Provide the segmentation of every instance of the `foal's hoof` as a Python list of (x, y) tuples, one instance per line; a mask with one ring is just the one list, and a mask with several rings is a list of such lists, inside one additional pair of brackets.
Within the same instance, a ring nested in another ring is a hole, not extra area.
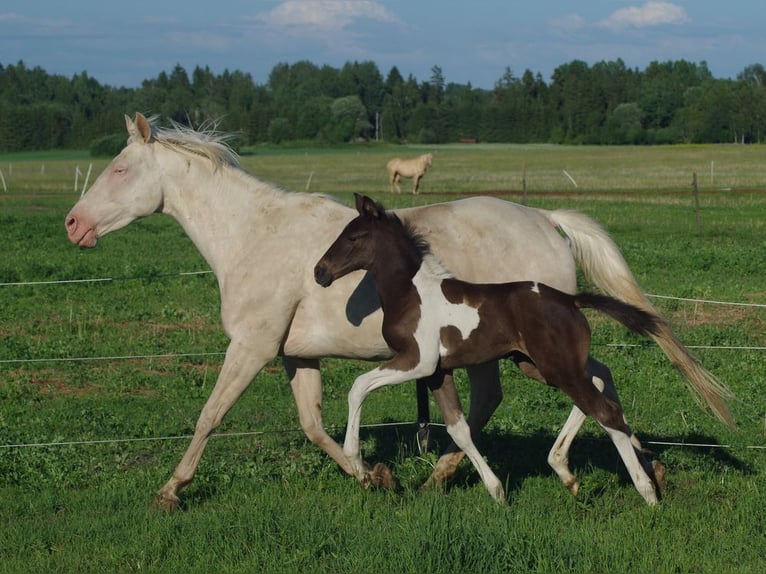
[(654, 474), (655, 481), (657, 486), (661, 492), (665, 492), (667, 489), (667, 484), (665, 476), (666, 470), (664, 466), (657, 460), (652, 460), (651, 462)]
[(580, 485), (579, 481), (575, 478), (572, 479), (564, 484), (567, 489), (573, 496), (577, 497), (579, 491)]
[(168, 495), (158, 491), (154, 498), (151, 505), (153, 509), (170, 512), (180, 510), (181, 502), (177, 495)]

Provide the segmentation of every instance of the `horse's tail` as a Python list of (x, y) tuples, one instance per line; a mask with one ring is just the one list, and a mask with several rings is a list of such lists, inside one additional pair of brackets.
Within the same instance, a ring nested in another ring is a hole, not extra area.
[(658, 335), (660, 331), (660, 321), (659, 317), (636, 306), (607, 295), (584, 292), (573, 295), (576, 307), (591, 308), (606, 314), (637, 334), (644, 336)]
[(568, 237), (575, 260), (586, 278), (605, 293), (641, 309), (654, 316), (658, 330), (650, 335), (674, 365), (679, 369), (689, 389), (701, 404), (706, 404), (720, 420), (729, 426), (735, 425), (726, 400), (735, 397), (730, 389), (702, 366), (677, 337), (667, 322), (657, 311), (642, 292), (619, 249), (604, 229), (589, 217), (578, 212), (566, 210), (548, 212), (550, 220)]

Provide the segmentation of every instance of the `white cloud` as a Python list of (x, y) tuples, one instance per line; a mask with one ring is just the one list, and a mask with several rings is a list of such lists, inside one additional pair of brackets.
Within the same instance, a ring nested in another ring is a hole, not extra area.
[(286, 0), (271, 10), (260, 14), (255, 17), (256, 21), (276, 28), (289, 29), (308, 29), (318, 33), (336, 32), (344, 29), (357, 20), (364, 19), (389, 23), (398, 23), (398, 18), (377, 2), (372, 0)]
[(574, 13), (554, 18), (549, 21), (549, 24), (556, 30), (564, 32), (574, 32), (582, 29), (587, 25), (585, 19), (581, 16)]
[(602, 27), (614, 30), (621, 30), (627, 28), (639, 28), (670, 24), (677, 24), (684, 23), (690, 20), (684, 8), (668, 2), (650, 1), (640, 6), (635, 6), (619, 9), (598, 24)]

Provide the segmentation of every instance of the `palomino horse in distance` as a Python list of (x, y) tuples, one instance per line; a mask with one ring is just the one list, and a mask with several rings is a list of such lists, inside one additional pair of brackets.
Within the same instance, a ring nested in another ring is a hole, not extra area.
[(433, 153), (427, 153), (414, 158), (405, 160), (398, 158), (394, 158), (387, 163), (387, 168), (391, 193), (402, 193), (399, 184), (401, 177), (409, 177), (413, 178), (413, 194), (418, 194), (420, 181), (429, 167), (433, 164)]
[[(571, 295), (533, 281), (485, 284), (468, 283), (452, 277), (429, 251), (426, 242), (370, 198), (356, 194), (358, 217), (351, 221), (315, 266), (315, 280), (325, 288), (352, 271), (364, 269), (373, 276), (384, 313), (382, 335), (394, 353), (391, 359), (356, 379), (348, 396), (349, 412), (344, 451), (361, 483), (368, 479), (358, 443), (362, 402), (375, 389), (433, 375), (438, 369), (445, 371), (511, 356), (528, 376), (563, 390), (583, 412), (594, 417), (610, 436), (626, 466), (637, 490), (650, 505), (657, 502), (655, 473), (626, 422), (619, 402), (606, 397), (585, 375), (591, 336), (589, 325), (580, 308), (592, 308), (609, 315), (641, 336), (657, 332), (657, 321), (651, 314), (608, 296), (585, 293)], [(474, 464), (489, 493), (498, 501), (506, 500), (501, 483), (482, 458), (471, 439), (470, 430), (464, 418), (454, 385), (433, 390), (450, 436)]]
[[(315, 284), (312, 266), (357, 212), (323, 195), (286, 192), (241, 170), (223, 134), (173, 127), (160, 130), (140, 114), (126, 119), (128, 142), (64, 219), (69, 240), (80, 247), (95, 247), (99, 238), (153, 213), (163, 213), (177, 220), (215, 273), (220, 287), (222, 326), (230, 341), (218, 379), (197, 421), (193, 438), (169, 480), (158, 492), (154, 502), (169, 509), (180, 505), (179, 492), (191, 482), (209, 437), (263, 366), (280, 354), (291, 384), (301, 425), (308, 438), (330, 456), (349, 474), (354, 474), (340, 446), (326, 433), (322, 421), (322, 391), (319, 358), (331, 356), (381, 361), (392, 355), (381, 334), (382, 315), (372, 281), (362, 272), (349, 274), (328, 291)], [(601, 291), (653, 312), (614, 242), (593, 220), (577, 212), (533, 209), (494, 198), (479, 197), (397, 211), (398, 215), (428, 241), (435, 255), (457, 276), (477, 283), (533, 279), (567, 292), (576, 290), (576, 265)], [(664, 321), (654, 339), (721, 420), (732, 421), (725, 402), (726, 388), (695, 361)], [(468, 424), (478, 434), (502, 399), (497, 361), (468, 369), (471, 392)], [(570, 477), (573, 493), (577, 483), (567, 464), (567, 452), (586, 416), (575, 407), (549, 455), (561, 477)], [(433, 480), (450, 478), (464, 454), (451, 444), (434, 469)], [(605, 365), (589, 358), (588, 375), (613, 388), (611, 373)]]

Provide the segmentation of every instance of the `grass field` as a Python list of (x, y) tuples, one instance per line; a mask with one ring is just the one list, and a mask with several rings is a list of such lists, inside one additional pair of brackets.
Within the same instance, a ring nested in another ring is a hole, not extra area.
[[(483, 191), (544, 208), (578, 208), (600, 221), (620, 245), (637, 278), (655, 302), (705, 366), (734, 389), (737, 430), (728, 430), (699, 409), (662, 353), (609, 322), (594, 320), (594, 355), (611, 366), (630, 423), (667, 467), (668, 489), (657, 508), (645, 507), (606, 436), (590, 421), (572, 449), (571, 462), (583, 485), (577, 500), (569, 495), (546, 464), (545, 457), (571, 405), (564, 395), (523, 378), (511, 365), (502, 365), (505, 399), (477, 444), (508, 488), (508, 507), (495, 506), (467, 463), (446, 492), (418, 492), (438, 455), (414, 455), (414, 387), (408, 384), (374, 393), (365, 406), (363, 444), (367, 458), (389, 462), (400, 484), (393, 492), (363, 491), (300, 433), (291, 391), (278, 359), (258, 376), (208, 446), (193, 485), (184, 494), (184, 511), (168, 514), (150, 509), (151, 495), (165, 482), (186, 447), (197, 416), (216, 379), (227, 341), (220, 330), (217, 285), (211, 274), (178, 275), (207, 267), (178, 225), (163, 216), (152, 216), (104, 238), (94, 251), (79, 251), (66, 241), (62, 218), (80, 194), (73, 184), (78, 165), (83, 177), (92, 161), (91, 183), (107, 162), (74, 153), (0, 156), (7, 191), (0, 190), (0, 219), (4, 237), (0, 267), (0, 572), (432, 572), (763, 572), (766, 567), (766, 398), (764, 394), (766, 294), (766, 173), (761, 146), (615, 148), (483, 145), (438, 147), (419, 196), (389, 196), (384, 165), (392, 155), (415, 155), (427, 148), (358, 147), (326, 150), (247, 149), (241, 162), (248, 171), (292, 190), (328, 193), (349, 204), (353, 190), (368, 193), (392, 207), (448, 200)], [(342, 440), (348, 387), (368, 364), (334, 359), (323, 361), (325, 424)], [(692, 174), (697, 173), (700, 190), (699, 231), (691, 191)], [(435, 429), (438, 445), (446, 445), (446, 432)], [(99, 277), (112, 281), (57, 283)]]

